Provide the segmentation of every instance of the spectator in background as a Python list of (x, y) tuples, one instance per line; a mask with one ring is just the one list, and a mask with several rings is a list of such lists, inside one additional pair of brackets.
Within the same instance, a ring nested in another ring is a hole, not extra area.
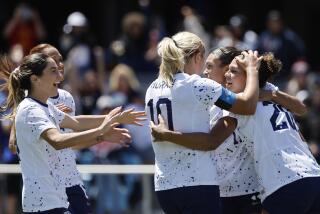
[(133, 69), (127, 65), (125, 64), (117, 64), (119, 65), (115, 66), (110, 75), (109, 84), (111, 94), (112, 93), (114, 93), (119, 92), (124, 94), (127, 98), (127, 103), (125, 104), (138, 104), (145, 105), (142, 103), (144, 103), (143, 99), (140, 97), (139, 92), (140, 88), (140, 84), (137, 78)]
[(146, 55), (146, 53), (149, 48), (148, 28), (145, 16), (138, 12), (130, 12), (125, 15), (122, 21), (122, 34), (119, 39), (112, 42), (108, 50), (106, 55), (107, 69), (112, 70), (117, 64), (122, 63), (126, 64), (133, 68), (137, 72), (151, 72), (157, 70), (156, 63), (152, 58), (151, 62)]
[(260, 53), (269, 52), (273, 52), (277, 58), (281, 60), (283, 64), (283, 70), (276, 79), (280, 84), (276, 84), (281, 88), (285, 87), (283, 82), (288, 80), (290, 73), (290, 69), (293, 63), (299, 59), (303, 58), (305, 55), (305, 47), (304, 43), (297, 34), (285, 26), (280, 12), (274, 10), (269, 12), (267, 16), (266, 25), (267, 29), (261, 33), (259, 39), (257, 48)]
[(7, 40), (9, 44), (9, 50), (16, 45), (21, 45), (23, 50), (24, 55), (28, 54), (32, 47), (33, 47), (38, 43), (46, 38), (46, 33), (43, 26), (42, 22), (38, 13), (35, 9), (30, 8), (27, 4), (21, 3), (15, 8), (14, 13), (12, 17), (9, 21), (5, 27), (4, 32), (4, 36)]
[[(4, 189), (7, 193), (7, 197), (2, 199), (0, 195), (0, 200), (5, 201), (5, 214), (12, 214), (21, 213), (22, 211), (20, 204), (22, 180), (20, 174), (5, 174), (4, 180), (5, 182)], [(17, 155), (11, 153), (8, 147), (9, 136), (11, 128), (12, 122), (9, 120), (0, 120), (0, 141), (1, 139), (0, 150), (0, 162), (7, 164), (19, 164), (19, 159)], [(7, 95), (0, 91), (1, 95), (1, 101), (3, 101)]]
[(247, 18), (242, 14), (238, 14), (231, 17), (229, 22), (230, 28), (233, 38), (233, 46), (241, 50), (255, 50), (257, 44), (258, 38), (257, 34), (253, 31), (247, 29)]
[(224, 25), (219, 25), (214, 28), (214, 33), (213, 31), (214, 36), (211, 42), (211, 45), (213, 48), (214, 49), (222, 47), (229, 47), (233, 45), (233, 37), (231, 32), (228, 26)]
[[(139, 181), (140, 176), (134, 175), (111, 175), (107, 176), (101, 175), (96, 176), (96, 183), (98, 190), (96, 201), (97, 204), (95, 213), (98, 214), (110, 213), (115, 214), (121, 214), (133, 209), (137, 206), (137, 202), (141, 200)], [(97, 164), (141, 164), (142, 162), (141, 158), (133, 145), (137, 143), (135, 129), (131, 129), (130, 134), (136, 138), (132, 138), (132, 144), (130, 148), (126, 148), (124, 149), (120, 146), (115, 145), (108, 142), (104, 142), (89, 149), (93, 152)], [(125, 109), (130, 106), (126, 106), (127, 100), (127, 96), (123, 93), (113, 91), (115, 92), (110, 95), (102, 95), (97, 101), (96, 112), (102, 114), (106, 114), (115, 107), (121, 106)], [(144, 127), (141, 127), (145, 131)], [(142, 123), (146, 124), (147, 122)]]
[(319, 133), (320, 127), (320, 116), (319, 118), (320, 112), (320, 78), (318, 75), (317, 79), (314, 84), (311, 88), (310, 93), (310, 102), (309, 111), (306, 120), (307, 124), (305, 125), (305, 129), (308, 129), (309, 135), (309, 141), (311, 146), (310, 147), (313, 154), (316, 158), (319, 164), (320, 162), (320, 131)]
[[(113, 93), (120, 93), (124, 94), (127, 100), (124, 106), (124, 109), (134, 108), (135, 110), (144, 111), (145, 107), (143, 98), (141, 97), (140, 90), (140, 83), (137, 78), (133, 70), (128, 66), (124, 64), (120, 64), (115, 67), (111, 73), (110, 78), (110, 91)], [(137, 129), (133, 126), (123, 126), (130, 131), (132, 138), (132, 146), (143, 161), (145, 163), (154, 163), (154, 157), (149, 130), (148, 121), (143, 121), (143, 126)]]
[(181, 13), (184, 18), (183, 21), (183, 30), (186, 31), (190, 32), (195, 34), (201, 38), (205, 45), (205, 47), (209, 47), (210, 41), (210, 36), (206, 31), (202, 23), (201, 22), (201, 17), (197, 14), (196, 13), (194, 9), (188, 6), (183, 6), (181, 9)]
[(92, 114), (94, 109), (95, 109), (97, 99), (101, 96), (101, 91), (99, 87), (98, 77), (96, 72), (93, 70), (87, 70), (85, 74), (82, 83), (79, 88), (80, 100), (82, 114)]
[(62, 53), (66, 58), (66, 63), (71, 64), (71, 68), (73, 66), (80, 78), (83, 78), (85, 72), (89, 69), (93, 67), (93, 58), (92, 49), (94, 42), (90, 34), (88, 21), (86, 17), (83, 13), (77, 11), (72, 13), (68, 16), (66, 25), (62, 28), (64, 33), (61, 38), (60, 44)]
[(299, 60), (294, 63), (291, 68), (291, 77), (287, 85), (287, 87), (286, 91), (290, 94), (294, 96), (295, 96), (300, 92), (303, 90), (306, 91), (308, 88), (308, 77), (309, 65), (306, 61), (302, 60)]

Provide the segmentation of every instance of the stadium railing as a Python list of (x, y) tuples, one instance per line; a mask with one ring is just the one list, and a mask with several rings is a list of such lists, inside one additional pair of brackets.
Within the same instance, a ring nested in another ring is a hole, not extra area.
[[(142, 186), (143, 190), (142, 201), (142, 214), (148, 214), (152, 213), (152, 205), (151, 207), (152, 199), (152, 186), (150, 176), (154, 174), (154, 165), (77, 165), (78, 169), (80, 173), (87, 174), (142, 174)], [(20, 165), (16, 164), (0, 164), (0, 174), (14, 174), (21, 173)]]

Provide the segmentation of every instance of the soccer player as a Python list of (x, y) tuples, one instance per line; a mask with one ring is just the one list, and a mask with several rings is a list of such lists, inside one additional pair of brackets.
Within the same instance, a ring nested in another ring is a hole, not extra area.
[[(86, 194), (84, 186), (78, 170), (76, 166), (76, 155), (72, 148), (66, 148), (59, 151), (59, 158), (61, 167), (59, 167), (61, 178), (63, 180), (59, 181), (66, 187), (66, 193), (70, 204), (69, 208), (75, 213), (80, 214), (88, 214), (93, 212), (90, 203)], [(51, 103), (63, 111), (71, 116), (75, 116), (75, 103), (73, 98), (71, 94), (65, 90), (59, 88), (58, 93), (54, 96), (48, 99)], [(40, 44), (31, 49), (30, 54), (37, 53), (43, 53), (51, 57), (55, 61), (62, 76), (62, 82), (63, 80), (64, 72), (64, 68), (62, 56), (56, 48), (49, 44)], [(61, 129), (61, 132), (64, 133), (72, 132), (72, 129)], [(82, 147), (78, 147), (79, 150)]]
[[(223, 148), (238, 157), (238, 162), (243, 164), (235, 164), (236, 162), (231, 159), (225, 158), (225, 165), (222, 165), (221, 171), (227, 171), (231, 167), (233, 174), (229, 179), (240, 186), (242, 185), (246, 186), (248, 191), (256, 184), (252, 182), (252, 176), (255, 177), (252, 173), (253, 164), (257, 170), (262, 186), (262, 199), (271, 194), (271, 199), (267, 200), (263, 204), (270, 213), (304, 213), (301, 209), (310, 210), (306, 213), (315, 213), (319, 212), (316, 207), (317, 196), (316, 195), (319, 188), (311, 191), (310, 187), (316, 187), (319, 178), (310, 178), (311, 182), (304, 180), (301, 184), (284, 185), (304, 177), (310, 177), (319, 176), (319, 168), (308, 150), (306, 145), (302, 140), (290, 112), (278, 104), (265, 101), (258, 106), (271, 107), (270, 112), (261, 110), (258, 117), (258, 111), (255, 116), (249, 117), (239, 116), (238, 125), (232, 136), (227, 139), (218, 149)], [(266, 54), (263, 57), (259, 71), (260, 86), (264, 86), (268, 78), (278, 72), (281, 67), (281, 63), (274, 58), (272, 54)], [(230, 66), (230, 70), (226, 73), (227, 81), (227, 87), (236, 92), (240, 92), (244, 89), (245, 73), (234, 61)], [(225, 132), (229, 129), (233, 130), (238, 123), (231, 118), (222, 120), (225, 124), (219, 128), (217, 124), (213, 129), (216, 133)], [(307, 196), (310, 192), (309, 202), (302, 200), (296, 195), (302, 188), (310, 188), (303, 191)], [(234, 210), (233, 207), (226, 207), (227, 213), (252, 213), (252, 211), (243, 212)], [(244, 202), (247, 200), (234, 200), (237, 198), (226, 198), (225, 202), (231, 206), (231, 202)], [(283, 185), (283, 191), (273, 196), (271, 193)], [(294, 106), (298, 103), (289, 96), (285, 99)], [(227, 143), (229, 138), (233, 139), (234, 144), (234, 148), (228, 147)], [(254, 120), (249, 127), (246, 123), (239, 124), (239, 121), (250, 121), (250, 118)], [(243, 156), (241, 153), (251, 154), (254, 161), (248, 162), (248, 155)], [(290, 208), (290, 200), (296, 201), (294, 208)], [(286, 190), (297, 191), (296, 194), (286, 194)], [(210, 142), (213, 144), (218, 143), (217, 140), (211, 137)], [(250, 176), (245, 179), (238, 179), (243, 177)], [(231, 193), (234, 186), (230, 186)], [(266, 137), (263, 137), (265, 132), (267, 132)], [(168, 133), (164, 139), (168, 139)], [(260, 132), (260, 136), (255, 134)], [(239, 151), (239, 147), (244, 149)], [(305, 110), (301, 109), (300, 113)]]
[[(54, 213), (61, 214), (67, 211), (69, 205), (65, 191), (65, 186), (61, 184), (62, 179), (59, 168), (61, 164), (59, 161), (59, 152), (56, 150), (77, 146), (87, 145), (88, 142), (94, 141), (98, 143), (106, 139), (116, 143), (125, 144), (131, 140), (127, 130), (116, 128), (116, 125), (120, 123), (136, 123), (140, 121), (141, 112), (126, 111), (122, 112), (116, 109), (108, 115), (104, 116), (71, 117), (59, 110), (47, 100), (58, 94), (58, 86), (62, 79), (62, 75), (53, 59), (47, 55), (40, 53), (27, 55), (20, 66), (11, 72), (10, 66), (6, 58), (1, 58), (1, 76), (5, 83), (4, 88), (8, 88), (8, 96), (6, 104), (1, 108), (5, 110), (13, 107), (12, 113), (8, 117), (15, 117), (15, 123), (17, 144), (23, 180), (22, 206), (25, 213)], [(73, 133), (60, 133), (59, 128), (68, 128), (78, 131)]]
[[(157, 121), (157, 115), (160, 114), (166, 119), (170, 130), (174, 130), (188, 132), (209, 132), (210, 128), (209, 123), (209, 110), (214, 104), (225, 109), (242, 114), (253, 114), (255, 110), (255, 106), (258, 99), (258, 87), (257, 70), (259, 63), (257, 53), (249, 52), (244, 59), (239, 59), (238, 63), (246, 69), (248, 77), (246, 88), (243, 94), (237, 95), (227, 90), (217, 83), (208, 79), (203, 78), (195, 74), (200, 74), (204, 61), (204, 46), (200, 38), (191, 33), (185, 32), (181, 32), (170, 38), (165, 38), (158, 44), (158, 52), (161, 58), (161, 62), (159, 76), (149, 87), (146, 94), (146, 107), (148, 116), (151, 121)], [(155, 153), (155, 163), (156, 167), (155, 178), (155, 190), (161, 206), (166, 213), (220, 213), (220, 207), (218, 183), (216, 179), (216, 169), (214, 165), (213, 152), (194, 151), (172, 143), (167, 144), (154, 142), (153, 146)]]
[[(276, 103), (268, 101), (258, 102), (257, 110), (254, 116), (246, 117), (231, 114), (232, 118), (236, 118), (237, 126), (242, 134), (240, 137), (244, 140), (255, 161), (255, 169), (258, 175), (259, 181), (262, 187), (261, 194), (261, 198), (263, 206), (270, 214), (291, 213), (320, 213), (320, 168), (316, 161), (310, 152), (307, 145), (302, 139), (296, 123), (290, 111)], [(280, 71), (281, 65), (272, 54), (266, 54), (262, 62), (266, 61), (266, 63), (261, 63), (261, 68), (259, 71), (259, 83), (262, 88), (268, 79)], [(226, 84), (229, 89), (235, 92), (241, 92), (244, 87), (245, 72), (234, 63), (232, 63), (229, 70), (226, 74)]]
[[(217, 168), (222, 209), (222, 214), (234, 214), (261, 213), (261, 202), (257, 196), (259, 191), (257, 177), (253, 165), (253, 159), (247, 151), (245, 147), (238, 138), (237, 130), (235, 130), (232, 136), (228, 137), (221, 146), (218, 147), (215, 152), (215, 164)], [(207, 77), (221, 84), (225, 84), (225, 79), (224, 75), (227, 71), (231, 62), (235, 57), (240, 55), (242, 52), (233, 47), (226, 47), (213, 50), (206, 59), (204, 74)], [(175, 143), (181, 143), (186, 146), (194, 144), (190, 149), (198, 149), (199, 145), (204, 150), (212, 150), (215, 148), (213, 136), (217, 133), (210, 132), (210, 136), (202, 135), (207, 138), (199, 138), (199, 135), (194, 133), (186, 134), (179, 133), (176, 137), (173, 132), (171, 138), (166, 138), (169, 134), (162, 136), (163, 132), (169, 131), (158, 129), (164, 124), (160, 124), (159, 127), (152, 125), (152, 131), (155, 138), (161, 137), (164, 140), (171, 140)], [(280, 91), (260, 90), (260, 94), (264, 100), (273, 98), (274, 101), (286, 104), (286, 107), (292, 109), (299, 114), (305, 113), (305, 106), (296, 99)], [(210, 110), (210, 126), (212, 127), (223, 115), (222, 110), (216, 106), (212, 106)], [(275, 94), (275, 98), (269, 95)]]

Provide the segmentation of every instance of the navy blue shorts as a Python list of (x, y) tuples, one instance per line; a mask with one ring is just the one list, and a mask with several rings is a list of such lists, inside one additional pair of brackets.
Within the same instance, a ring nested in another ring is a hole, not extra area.
[(24, 212), (24, 214), (36, 214), (34, 213), (41, 214), (76, 214), (72, 212), (68, 209), (64, 208), (56, 208), (54, 209), (49, 210), (38, 212)]
[(166, 214), (221, 214), (221, 207), (219, 195), (219, 187), (211, 185), (204, 185), (202, 186), (194, 186), (178, 188), (167, 190), (160, 191), (156, 191), (156, 194), (159, 201), (160, 205)]
[(80, 214), (86, 214), (93, 213), (92, 208), (89, 201), (84, 188), (82, 185), (77, 185), (75, 186), (74, 186), (66, 188), (66, 193), (68, 197), (68, 200), (70, 204), (69, 209), (73, 212), (71, 213)]
[(262, 210), (262, 206), (260, 198), (258, 197), (259, 193), (253, 193), (253, 194), (231, 197), (222, 197), (220, 198), (222, 206), (222, 213), (225, 214), (260, 214)]
[(303, 178), (288, 184), (282, 187), (270, 195), (264, 200), (262, 204), (264, 209), (270, 214), (282, 214), (286, 213), (295, 214), (320, 214), (320, 177), (309, 177), (307, 178)]

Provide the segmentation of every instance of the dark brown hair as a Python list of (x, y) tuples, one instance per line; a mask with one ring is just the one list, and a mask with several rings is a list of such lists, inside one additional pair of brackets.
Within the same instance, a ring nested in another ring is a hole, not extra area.
[(266, 82), (272, 78), (275, 75), (282, 69), (282, 64), (280, 60), (276, 59), (273, 53), (267, 52), (269, 53), (265, 53), (261, 56), (263, 57), (259, 68), (259, 87), (261, 88), (265, 86)]
[(45, 54), (41, 53), (37, 53), (35, 54), (31, 54), (23, 58), (22, 62), (20, 66), (13, 70), (12, 64), (6, 55), (0, 58), (0, 79), (4, 82), (1, 86), (1, 90), (8, 89), (8, 94), (7, 98), (6, 103), (1, 106), (1, 111), (3, 112), (13, 108), (12, 112), (7, 116), (10, 118), (14, 117), (16, 108), (19, 104), (25, 97), (25, 91), (29, 91), (27, 92), (30, 93), (31, 87), (31, 83), (30, 78), (32, 75), (41, 76), (43, 73), (43, 71), (47, 65), (47, 59), (50, 57)]
[(210, 53), (212, 54), (219, 60), (220, 60), (222, 66), (224, 66), (229, 65), (236, 56), (241, 55), (241, 51), (234, 47), (222, 47), (220, 48), (215, 49)]

